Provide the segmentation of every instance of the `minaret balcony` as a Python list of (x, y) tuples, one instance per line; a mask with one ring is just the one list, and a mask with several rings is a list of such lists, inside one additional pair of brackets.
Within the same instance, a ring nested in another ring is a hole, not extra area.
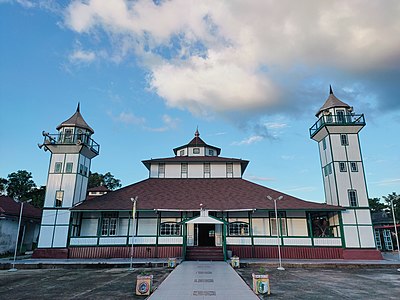
[(100, 145), (87, 135), (82, 133), (74, 134), (65, 134), (61, 133), (57, 134), (51, 134), (43, 132), (44, 139), (43, 146), (62, 146), (73, 145), (78, 146), (82, 145), (87, 147), (97, 155), (99, 155)]
[(316, 140), (320, 140), (320, 136), (324, 137), (327, 134), (321, 129), (325, 129), (330, 126), (329, 133), (340, 133), (344, 131), (347, 132), (356, 133), (366, 124), (365, 119), (363, 114), (358, 115), (354, 114), (346, 114), (348, 115), (341, 114), (337, 115), (327, 114), (323, 114), (318, 120), (309, 130), (310, 132), (310, 138)]

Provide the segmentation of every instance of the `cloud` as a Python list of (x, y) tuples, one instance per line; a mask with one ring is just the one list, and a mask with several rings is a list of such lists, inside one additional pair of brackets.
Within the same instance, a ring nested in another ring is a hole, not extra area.
[(76, 50), (70, 54), (69, 59), (70, 62), (78, 64), (81, 63), (89, 63), (95, 60), (96, 59), (96, 55), (94, 52), (90, 51), (78, 50)]
[(114, 115), (110, 112), (107, 114), (116, 122), (122, 123), (128, 125), (132, 125), (130, 124), (137, 125), (142, 125), (146, 123), (146, 119), (143, 117), (136, 116), (136, 115), (130, 112), (122, 112), (118, 115)]
[(275, 178), (267, 177), (262, 177), (251, 175), (249, 175), (245, 177), (247, 178), (247, 179), (255, 181), (264, 181), (262, 182), (269, 181), (273, 181), (277, 180)]
[(178, 125), (180, 121), (178, 118), (173, 118), (170, 116), (166, 114), (165, 113), (162, 117), (162, 120), (164, 125), (161, 127), (156, 127), (154, 128), (150, 127), (146, 127), (144, 128), (150, 131), (161, 132), (177, 128)]
[[(297, 117), (319, 107), (327, 95), (327, 87), (330, 82), (338, 87), (335, 94), (343, 95), (345, 101), (368, 104), (381, 110), (400, 109), (400, 92), (397, 86), (400, 79), (400, 17), (400, 1), (385, 1), (384, 5), (378, 1), (291, 1), (287, 0), (277, 3), (270, 1), (197, 1), (183, 0), (151, 2), (146, 0), (132, 1), (116, 0), (112, 1), (86, 0), (71, 2), (64, 12), (64, 24), (78, 34), (108, 38), (111, 54), (109, 59), (119, 62), (134, 54), (149, 74), (148, 79), (149, 88), (163, 98), (168, 106), (186, 109), (197, 115), (208, 115), (213, 114), (246, 118), (250, 116), (280, 112), (291, 113)], [(98, 32), (107, 33), (101, 36)]]
[(294, 187), (285, 189), (286, 192), (312, 192), (318, 189), (316, 187), (308, 186), (297, 186), (299, 187)]
[(380, 186), (399, 186), (400, 184), (400, 178), (391, 178), (387, 179), (384, 179), (380, 181), (374, 182), (370, 182), (373, 184)]
[(239, 146), (244, 145), (248, 145), (256, 143), (264, 139), (264, 137), (257, 135), (253, 136), (251, 136), (242, 140), (242, 141), (237, 142), (233, 142), (232, 145), (236, 145)]

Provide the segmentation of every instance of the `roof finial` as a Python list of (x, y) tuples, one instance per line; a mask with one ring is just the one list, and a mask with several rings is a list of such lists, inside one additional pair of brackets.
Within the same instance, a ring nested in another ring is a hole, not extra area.
[(198, 130), (198, 126), (197, 126), (195, 134), (195, 137), (199, 137), (200, 135)]
[(332, 86), (330, 84), (330, 94), (333, 94)]
[(77, 110), (75, 111), (80, 112), (80, 102), (78, 102), (77, 109)]

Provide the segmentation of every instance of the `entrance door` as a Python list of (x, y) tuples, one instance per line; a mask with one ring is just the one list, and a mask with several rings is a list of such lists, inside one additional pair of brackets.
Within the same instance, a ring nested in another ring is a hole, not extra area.
[(197, 228), (195, 228), (195, 235), (197, 232), (197, 245), (200, 246), (215, 246), (215, 225), (213, 224), (195, 224)]

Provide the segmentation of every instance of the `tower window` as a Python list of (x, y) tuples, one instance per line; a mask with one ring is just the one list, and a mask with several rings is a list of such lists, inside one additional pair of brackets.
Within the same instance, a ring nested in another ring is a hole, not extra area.
[(358, 169), (357, 162), (350, 162), (351, 172), (358, 172)]
[(54, 173), (61, 173), (62, 171), (62, 162), (56, 162), (55, 164)]
[(233, 163), (227, 163), (226, 166), (227, 177), (233, 177)]
[(341, 134), (340, 136), (341, 144), (342, 146), (346, 146), (350, 143), (348, 143), (348, 138), (347, 134)]
[(214, 151), (211, 149), (209, 149), (208, 152), (209, 156), (214, 156)]
[(322, 141), (323, 149), (324, 150), (326, 150), (326, 139), (325, 137)]
[(72, 173), (73, 165), (73, 163), (71, 162), (67, 162), (66, 165), (65, 169), (65, 173)]
[(181, 150), (179, 153), (180, 156), (184, 156), (185, 154), (185, 150)]
[(160, 163), (158, 166), (158, 177), (160, 178), (164, 178), (165, 176), (165, 165), (164, 163)]
[(204, 163), (204, 176), (205, 178), (209, 178), (210, 176), (210, 163)]
[(80, 174), (84, 174), (84, 165), (82, 164), (80, 164), (79, 168), (79, 172)]
[(327, 175), (332, 174), (332, 168), (331, 164), (329, 164), (324, 167), (324, 172), (325, 176), (329, 176)]
[(55, 203), (55, 207), (62, 207), (63, 198), (64, 194), (64, 191), (60, 190), (58, 191), (56, 191)]
[(186, 163), (182, 163), (181, 166), (181, 177), (183, 178), (187, 178), (188, 176), (188, 164)]
[(357, 191), (353, 189), (349, 190), (348, 189), (348, 194), (349, 202), (350, 206), (354, 207), (358, 206)]
[(200, 148), (193, 148), (193, 154), (200, 154)]
[(339, 168), (340, 172), (347, 172), (347, 169), (346, 162), (339, 162)]

